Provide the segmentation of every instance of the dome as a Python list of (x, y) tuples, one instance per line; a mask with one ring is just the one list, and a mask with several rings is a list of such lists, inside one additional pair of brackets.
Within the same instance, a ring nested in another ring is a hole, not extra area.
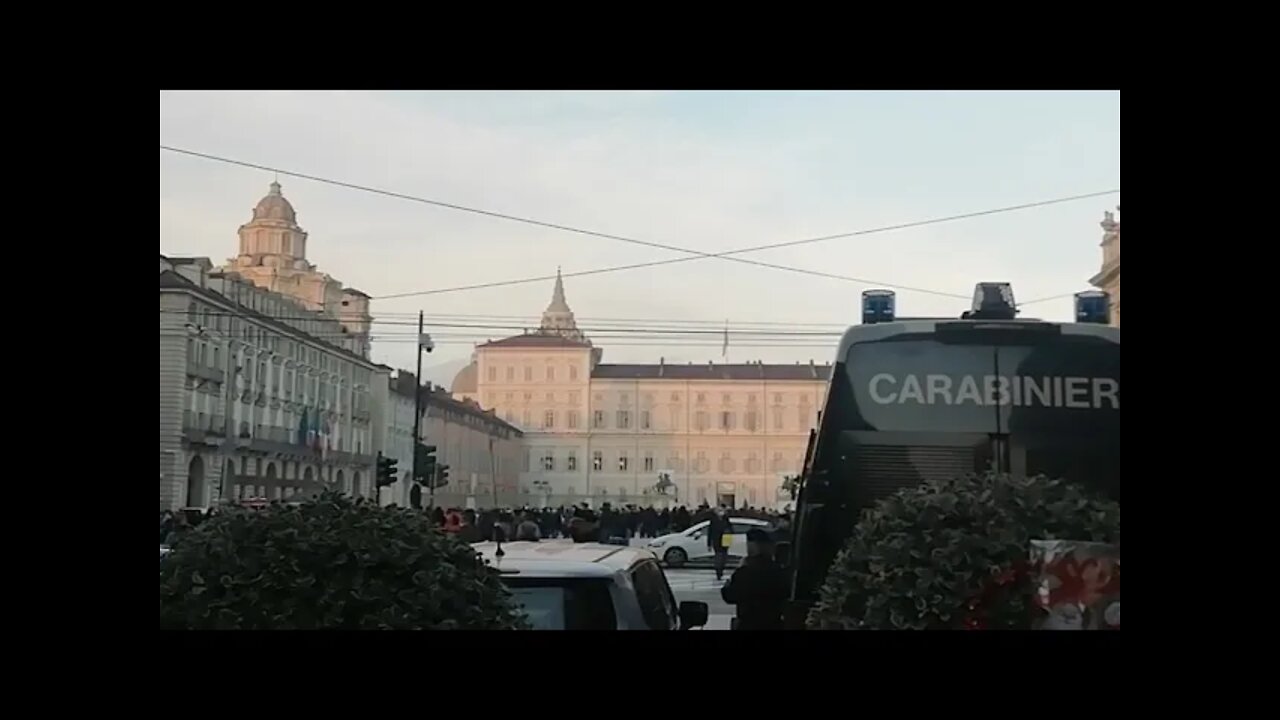
[(455, 375), (450, 387), (450, 393), (456, 396), (462, 394), (471, 393), (475, 393), (477, 389), (477, 367), (474, 361), (466, 366)]
[(296, 223), (296, 212), (288, 200), (284, 198), (281, 192), (281, 185), (277, 182), (272, 182), (268, 194), (261, 199), (255, 208), (253, 215), (254, 219), (282, 220), (291, 223)]

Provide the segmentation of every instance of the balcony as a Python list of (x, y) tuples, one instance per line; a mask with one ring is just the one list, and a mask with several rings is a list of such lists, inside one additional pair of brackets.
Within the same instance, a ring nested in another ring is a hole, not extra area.
[(190, 442), (197, 443), (218, 444), (215, 436), (221, 436), (223, 429), (221, 425), (215, 425), (215, 419), (222, 417), (199, 412), (188, 411), (183, 412), (183, 434)]
[(199, 364), (192, 359), (188, 359), (186, 371), (188, 375), (198, 378), (218, 383), (222, 383), (225, 377), (225, 372), (220, 369), (209, 367)]

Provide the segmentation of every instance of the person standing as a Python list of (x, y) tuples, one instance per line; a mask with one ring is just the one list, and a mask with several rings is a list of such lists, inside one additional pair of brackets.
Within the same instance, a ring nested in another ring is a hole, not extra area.
[(773, 543), (769, 533), (761, 529), (754, 528), (747, 532), (747, 557), (721, 590), (721, 596), (725, 602), (736, 606), (736, 620), (734, 626), (735, 630), (783, 630), (782, 618), (788, 590), (786, 573), (774, 560)]
[(707, 535), (708, 546), (713, 553), (713, 564), (717, 580), (722, 580), (727, 560), (729, 547), (732, 537), (732, 530), (727, 511), (723, 506), (718, 506), (710, 516)]

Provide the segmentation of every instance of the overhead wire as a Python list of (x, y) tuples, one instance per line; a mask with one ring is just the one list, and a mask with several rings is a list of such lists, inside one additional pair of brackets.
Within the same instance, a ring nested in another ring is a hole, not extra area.
[[(841, 280), (859, 284), (968, 300), (970, 295), (895, 284), (737, 257), (741, 254), (925, 226), (1040, 207), (1118, 193), (1118, 188), (946, 216), (855, 231), (762, 245), (715, 253), (711, 253), (493, 211), (481, 209), (299, 172), (161, 144), (161, 150), (233, 165), (266, 171), (335, 186), (513, 222), (644, 246), (689, 254), (687, 257), (621, 265), (567, 273), (564, 277), (581, 277), (714, 258), (790, 272)], [(552, 280), (557, 276), (539, 276), (519, 279), (373, 296), (375, 301), (507, 286)]]

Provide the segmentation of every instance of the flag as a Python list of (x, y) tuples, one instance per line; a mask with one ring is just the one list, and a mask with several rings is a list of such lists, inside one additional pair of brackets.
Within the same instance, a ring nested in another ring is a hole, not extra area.
[(727, 352), (729, 341), (729, 321), (726, 319), (723, 341), (722, 350), (722, 358), (727, 358)]

